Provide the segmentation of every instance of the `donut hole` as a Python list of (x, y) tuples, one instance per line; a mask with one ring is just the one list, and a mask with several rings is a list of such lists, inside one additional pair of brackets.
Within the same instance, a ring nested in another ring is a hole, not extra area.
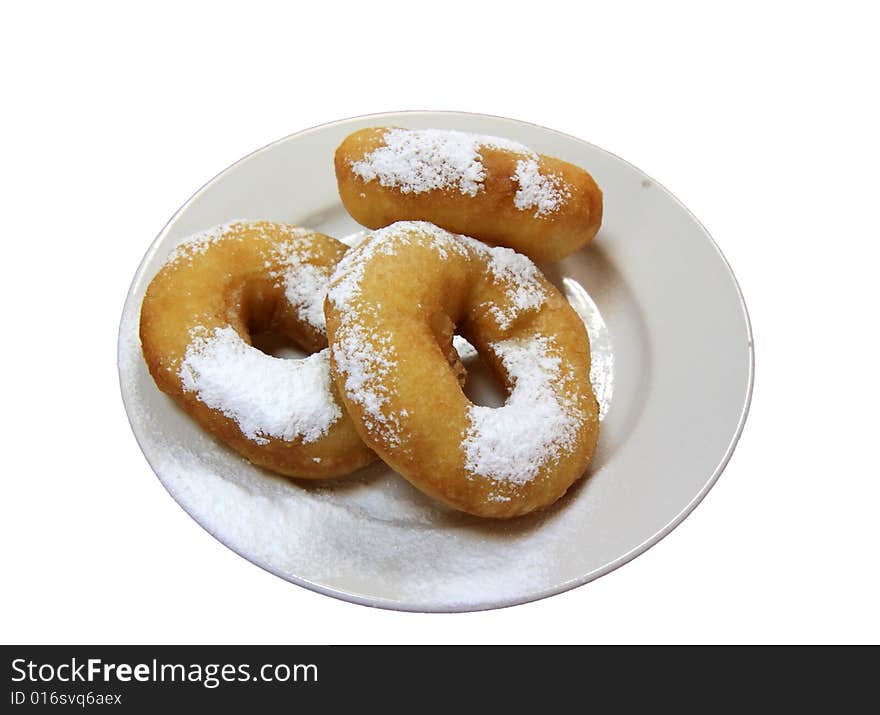
[(297, 320), (286, 306), (283, 292), (276, 286), (259, 280), (246, 282), (240, 287), (239, 305), (240, 325), (247, 333), (253, 347), (270, 356), (286, 359), (304, 359), (322, 347), (323, 338)]
[(277, 330), (268, 329), (251, 335), (251, 345), (264, 353), (274, 357), (286, 359), (303, 359), (312, 354), (293, 339)]
[(495, 372), (482, 358), (478, 351), (463, 337), (456, 335), (453, 340), (453, 345), (467, 373), (467, 379), (462, 389), (466, 397), (475, 405), (495, 408), (503, 406), (507, 397), (507, 391)]

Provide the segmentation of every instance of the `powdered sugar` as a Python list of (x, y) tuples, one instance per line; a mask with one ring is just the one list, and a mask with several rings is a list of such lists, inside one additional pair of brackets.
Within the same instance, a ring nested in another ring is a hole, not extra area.
[(389, 234), (390, 227), (375, 232), (369, 237), (369, 241), (362, 244), (346, 253), (333, 271), (327, 295), (329, 301), (335, 305), (340, 311), (346, 311), (354, 306), (355, 301), (359, 297), (361, 288), (360, 284), (363, 277), (366, 266), (373, 256), (382, 253), (389, 255), (393, 254), (393, 247), (388, 241), (384, 240)]
[(377, 254), (394, 255), (396, 244), (416, 241), (434, 250), (445, 261), (453, 251), (465, 256), (467, 254), (459, 238), (475, 243), (481, 247), (484, 245), (469, 238), (455, 235), (428, 222), (420, 221), (401, 221), (384, 228), (373, 231), (369, 236), (369, 240), (356, 248), (348, 251), (337, 265), (332, 274), (328, 298), (340, 311), (347, 311), (354, 307), (360, 295), (360, 285), (367, 265)]
[(513, 179), (519, 185), (513, 201), (516, 208), (523, 211), (533, 209), (535, 218), (542, 218), (558, 210), (571, 194), (560, 176), (540, 173), (538, 155), (530, 149), (516, 142), (499, 137), (435, 129), (413, 130), (394, 128), (386, 131), (382, 138), (385, 144), (350, 164), (353, 173), (368, 183), (377, 179), (382, 186), (395, 188), (404, 194), (419, 194), (435, 190), (456, 190), (463, 195), (473, 197), (483, 190), (486, 176), (481, 150), (486, 147), (510, 151), (524, 156), (517, 163)]
[(334, 337), (332, 355), (338, 369), (345, 377), (345, 391), (349, 398), (364, 410), (364, 426), (371, 431), (379, 432), (391, 443), (399, 442), (398, 432), (399, 424), (396, 416), (386, 411), (391, 392), (385, 379), (395, 371), (395, 359), (386, 341), (369, 334), (363, 324), (361, 314), (356, 308), (361, 292), (361, 284), (367, 264), (372, 257), (380, 252), (391, 253), (392, 247), (374, 236), (370, 241), (348, 251), (334, 271), (328, 292), (328, 301), (340, 311), (340, 324)]
[(543, 305), (547, 297), (547, 292), (539, 279), (539, 272), (536, 266), (526, 257), (508, 248), (495, 247), (489, 249), (490, 261), (490, 270), (497, 281), (506, 285), (507, 306), (503, 307), (497, 304), (491, 308), (500, 329), (506, 329), (521, 315), (530, 310), (536, 310)]
[(394, 128), (387, 131), (383, 137), (385, 144), (351, 164), (352, 171), (366, 182), (378, 179), (381, 186), (394, 187), (406, 194), (413, 193), (417, 194), (440, 189), (455, 189), (464, 195), (475, 196), (482, 187), (485, 175), (479, 149), (486, 146), (524, 153), (529, 151), (526, 147), (502, 138), (435, 129), (411, 130)]
[(311, 326), (322, 335), (326, 335), (326, 328), (323, 305), (327, 290), (332, 267), (301, 262), (298, 258), (291, 257), (288, 270), (284, 274), (285, 297), (297, 312), (299, 319)]
[(186, 351), (179, 373), (185, 392), (195, 392), (199, 400), (209, 407), (218, 410), (237, 423), (245, 437), (264, 445), (271, 438), (308, 443), (318, 440), (343, 415), (330, 390), (329, 350), (325, 349), (302, 360), (286, 360), (267, 355), (245, 342), (232, 327), (222, 327), (210, 332), (204, 329), (193, 330), (193, 339)]
[(389, 444), (400, 444), (400, 417), (388, 408), (393, 389), (391, 385), (397, 368), (396, 356), (387, 337), (370, 334), (356, 321), (345, 321), (337, 332), (332, 349), (337, 368), (345, 377), (345, 393), (364, 410), (363, 424), (370, 432), (382, 435)]
[(538, 336), (528, 339), (502, 341), (489, 346), (499, 357), (514, 387), (503, 407), (494, 408), (472, 405), (468, 411), (469, 427), (463, 443), (466, 459), (466, 469), (475, 477), (481, 477), (500, 482), (523, 484), (535, 478), (543, 468), (557, 460), (572, 448), (583, 416), (574, 400), (565, 396), (561, 386), (565, 381), (559, 357), (553, 354), (551, 338)]
[(462, 363), (464, 363), (476, 359), (478, 354), (476, 349), (464, 338), (458, 335), (454, 335), (452, 341), (453, 347), (456, 351)]
[(504, 286), (506, 299), (504, 305), (494, 304), (488, 307), (495, 319), (498, 327), (505, 331), (521, 315), (531, 310), (535, 310), (541, 307), (547, 299), (547, 292), (540, 279), (540, 272), (531, 260), (509, 248), (499, 247), (490, 247), (469, 237), (459, 236), (459, 240), (464, 242), (475, 252), (487, 259), (490, 274), (495, 281)]
[(266, 265), (269, 275), (279, 281), (284, 289), (286, 299), (301, 321), (309, 325), (322, 335), (327, 334), (323, 309), (323, 304), (333, 267), (322, 262), (311, 262), (317, 257), (311, 244), (303, 239), (314, 234), (310, 230), (281, 224), (286, 234), (285, 239), (277, 245), (273, 251), (272, 261), (267, 260)]
[(519, 186), (514, 198), (514, 204), (520, 210), (536, 209), (533, 215), (538, 219), (557, 211), (560, 207), (571, 194), (560, 176), (540, 173), (536, 157), (518, 160), (514, 177)]
[(235, 219), (195, 233), (182, 239), (171, 252), (166, 260), (166, 264), (171, 264), (184, 259), (191, 261), (194, 257), (205, 253), (211, 246), (223, 241), (243, 241), (247, 232), (252, 232), (263, 238), (268, 237), (270, 227), (276, 237), (279, 233), (288, 239), (300, 238), (313, 234), (310, 230), (292, 225), (242, 219)]
[(236, 220), (224, 223), (193, 234), (182, 239), (169, 255), (166, 261), (167, 264), (172, 264), (185, 259), (191, 260), (195, 256), (204, 254), (210, 246), (216, 244), (222, 239), (226, 240), (236, 233), (238, 228), (244, 225), (244, 220)]

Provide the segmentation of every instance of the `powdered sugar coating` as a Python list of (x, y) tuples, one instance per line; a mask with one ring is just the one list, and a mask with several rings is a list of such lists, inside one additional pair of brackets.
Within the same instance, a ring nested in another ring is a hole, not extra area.
[(394, 255), (397, 244), (417, 242), (434, 250), (444, 261), (453, 251), (463, 256), (467, 255), (466, 245), (475, 244), (480, 247), (484, 245), (470, 238), (453, 234), (426, 221), (401, 221), (371, 232), (367, 241), (346, 253), (333, 271), (327, 298), (339, 311), (346, 311), (355, 307), (360, 295), (360, 285), (366, 268), (376, 255)]
[[(566, 382), (560, 358), (553, 354), (553, 340), (545, 336), (536, 336), (531, 338), (501, 341), (490, 346), (500, 359), (513, 385), (510, 394), (502, 407), (495, 408), (473, 405), (468, 410), (469, 427), (463, 442), (466, 460), (465, 467), (471, 476), (520, 486), (536, 478), (541, 470), (571, 452), (584, 417), (575, 400), (559, 387)], [(490, 499), (497, 501), (505, 501), (497, 494)]]
[(523, 155), (518, 161), (512, 178), (518, 186), (514, 199), (515, 208), (522, 211), (534, 209), (535, 218), (543, 218), (557, 211), (571, 195), (561, 176), (541, 173), (538, 164), (538, 155), (528, 147), (504, 138), (449, 130), (430, 129), (414, 130), (391, 128), (383, 136), (384, 145), (350, 163), (351, 171), (367, 183), (377, 179), (382, 187), (392, 187), (404, 194), (419, 194), (437, 190), (456, 190), (465, 196), (473, 197), (483, 190), (486, 174), (481, 150), (486, 147), (504, 150)]
[(389, 407), (393, 391), (393, 377), (397, 368), (397, 357), (388, 337), (369, 333), (356, 320), (339, 327), (332, 349), (337, 368), (345, 375), (345, 390), (350, 399), (360, 406), (364, 412), (363, 425), (371, 432), (381, 434), (389, 444), (400, 444), (400, 418)]
[(288, 239), (302, 238), (312, 234), (310, 230), (288, 224), (269, 223), (242, 219), (235, 219), (230, 221), (193, 234), (183, 238), (171, 252), (165, 262), (167, 266), (182, 260), (192, 261), (194, 257), (205, 253), (211, 246), (223, 241), (244, 240), (246, 233), (255, 231), (262, 237), (269, 237), (267, 229), (270, 224), (276, 236), (279, 231)]
[(203, 328), (192, 331), (192, 341), (187, 348), (179, 373), (184, 392), (192, 392), (208, 407), (218, 410), (237, 423), (243, 435), (259, 444), (266, 444), (270, 438), (309, 443), (319, 440), (343, 415), (331, 392), (329, 350), (325, 349), (302, 360), (285, 360), (268, 355), (250, 345), (231, 327), (220, 327), (211, 332)]
[(484, 256), (488, 263), (489, 271), (494, 280), (505, 288), (505, 301), (503, 305), (495, 304), (488, 308), (494, 317), (499, 328), (506, 330), (520, 316), (529, 311), (539, 309), (548, 297), (546, 289), (540, 280), (540, 272), (533, 262), (525, 256), (505, 247), (490, 247), (469, 237), (459, 236), (472, 250)]
[(326, 326), (323, 305), (333, 267), (302, 262), (296, 255), (289, 258), (288, 268), (284, 273), (283, 280), (286, 299), (295, 309), (300, 320), (308, 324), (322, 335), (326, 335)]
[(527, 148), (513, 141), (498, 137), (435, 129), (413, 130), (391, 128), (382, 136), (385, 144), (351, 164), (352, 171), (366, 182), (378, 179), (382, 186), (396, 188), (404, 194), (423, 193), (434, 190), (455, 189), (463, 195), (474, 196), (481, 190), (485, 175), (480, 153), (481, 147), (491, 147), (521, 153), (530, 153)]
[(361, 289), (360, 284), (369, 261), (376, 255), (382, 253), (393, 255), (393, 246), (385, 239), (391, 227), (373, 232), (369, 237), (369, 240), (356, 248), (348, 251), (337, 265), (332, 275), (327, 295), (329, 301), (342, 311), (354, 306), (355, 301), (359, 298)]
[(458, 355), (462, 363), (475, 359), (478, 354), (476, 349), (464, 338), (458, 335), (454, 335), (452, 341), (453, 347)]
[(558, 210), (572, 194), (560, 176), (552, 174), (541, 174), (536, 157), (531, 157), (517, 161), (514, 177), (519, 187), (514, 197), (514, 204), (517, 209), (525, 211), (534, 208), (534, 217), (540, 218), (548, 215)]
[(217, 225), (205, 230), (197, 232), (182, 239), (171, 252), (166, 260), (166, 265), (170, 265), (186, 259), (191, 261), (194, 256), (205, 254), (210, 246), (216, 244), (222, 239), (226, 240), (234, 233), (236, 228), (244, 223), (241, 219)]

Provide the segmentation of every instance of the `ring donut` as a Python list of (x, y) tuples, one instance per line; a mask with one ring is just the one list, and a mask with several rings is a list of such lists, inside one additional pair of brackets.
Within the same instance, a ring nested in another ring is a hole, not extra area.
[(335, 168), (340, 196), (344, 206), (357, 222), (374, 230), (402, 220), (426, 220), (452, 232), (466, 234), (491, 244), (510, 247), (538, 261), (557, 261), (588, 244), (600, 228), (603, 207), (602, 192), (588, 172), (562, 160), (537, 154), (521, 144), (502, 138), (434, 129), (368, 128), (353, 133), (345, 139), (335, 152)]
[[(455, 508), (480, 516), (502, 518), (520, 515), (553, 503), (583, 474), (594, 450), (598, 434), (598, 408), (589, 381), (590, 351), (584, 324), (562, 295), (527, 258), (507, 248), (491, 248), (471, 238), (455, 235), (426, 222), (401, 222), (375, 232), (343, 258), (332, 275), (325, 307), (333, 373), (342, 399), (363, 440), (393, 468), (423, 492)], [(508, 390), (506, 402), (500, 409), (474, 405), (464, 396), (443, 348), (454, 331), (470, 341)]]
[[(345, 474), (372, 461), (376, 457), (361, 441), (340, 404), (331, 378), (322, 307), (330, 272), (346, 250), (345, 245), (328, 236), (283, 224), (265, 222), (232, 222), (192, 236), (175, 249), (148, 287), (141, 308), (140, 335), (145, 361), (158, 387), (174, 399), (198, 424), (256, 464), (287, 476), (325, 478)], [(267, 331), (278, 333), (314, 353), (302, 360), (287, 360), (268, 355), (253, 347), (251, 336)]]

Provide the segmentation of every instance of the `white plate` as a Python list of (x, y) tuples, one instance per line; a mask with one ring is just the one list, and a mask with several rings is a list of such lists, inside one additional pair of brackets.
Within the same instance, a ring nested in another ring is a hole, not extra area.
[[(703, 498), (730, 458), (747, 414), (753, 379), (752, 339), (745, 306), (731, 269), (704, 228), (670, 193), (630, 164), (590, 144), (544, 128), (502, 118), (458, 113), (419, 112), (367, 116), (321, 126), (287, 137), (242, 159), (205, 185), (178, 211), (148, 250), (132, 282), (120, 326), (119, 367), (123, 397), (133, 431), (149, 463), (171, 494), (194, 519), (222, 542), (256, 564), (296, 584), (354, 602), (403, 610), (462, 611), (507, 606), (556, 594), (599, 577), (640, 554), (672, 530)], [(589, 169), (605, 193), (603, 228), (590, 247), (544, 270), (585, 317), (593, 343), (595, 384), (605, 410), (597, 453), (586, 477), (548, 511), (507, 522), (489, 522), (453, 512), (430, 501), (381, 463), (328, 486), (303, 485), (257, 469), (207, 435), (155, 387), (142, 359), (137, 332), (140, 305), (145, 288), (172, 247), (188, 234), (234, 218), (258, 218), (306, 225), (338, 237), (356, 236), (361, 229), (346, 214), (338, 199), (332, 163), (333, 151), (346, 135), (362, 127), (387, 125), (448, 128), (504, 136)]]

